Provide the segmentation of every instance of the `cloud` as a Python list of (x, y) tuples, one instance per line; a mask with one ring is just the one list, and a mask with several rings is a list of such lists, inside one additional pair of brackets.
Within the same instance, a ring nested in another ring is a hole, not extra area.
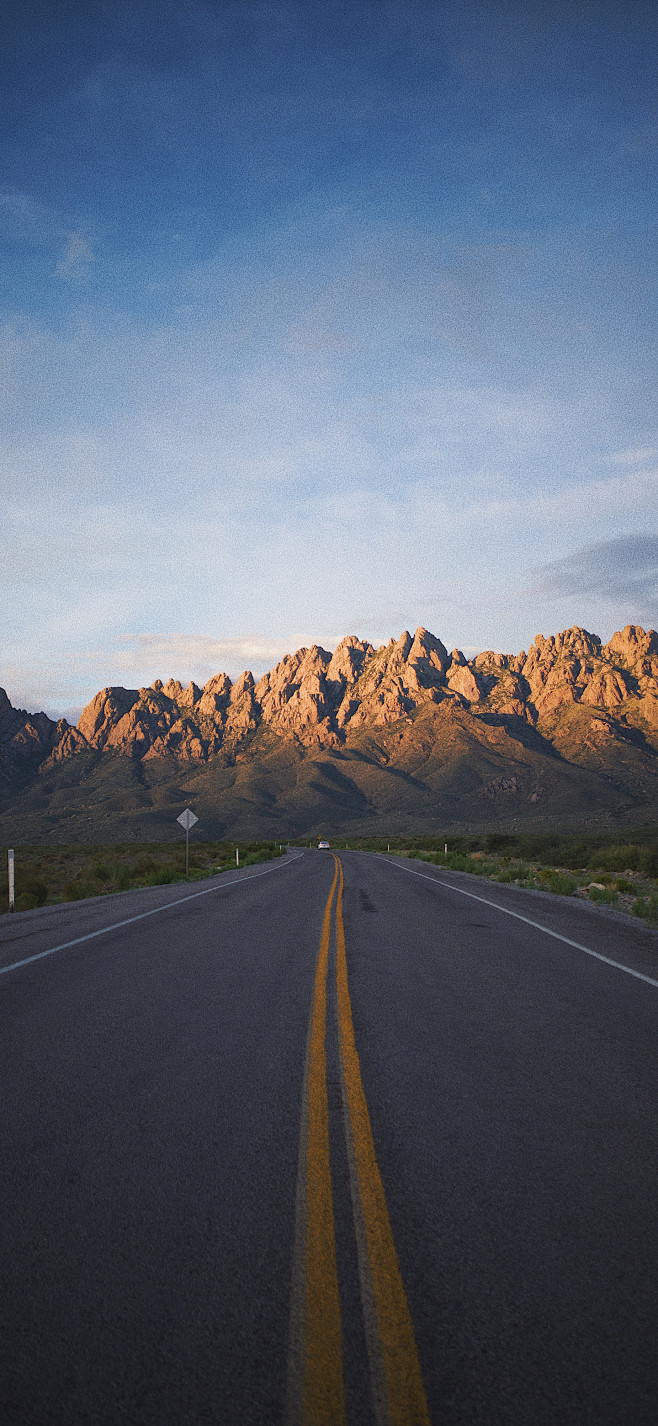
[(88, 242), (80, 233), (73, 233), (68, 236), (64, 257), (57, 264), (55, 270), (57, 276), (66, 281), (72, 282), (85, 280), (88, 274), (89, 264), (95, 262), (94, 255)]
[(285, 655), (316, 644), (332, 652), (345, 633), (324, 635), (297, 633), (273, 639), (259, 634), (220, 638), (200, 634), (170, 633), (147, 633), (126, 635), (58, 658), (55, 666), (42, 657), (0, 662), (0, 682), (15, 707), (25, 707), (29, 712), (46, 711), (53, 718), (65, 717), (76, 722), (82, 709), (101, 687), (120, 685), (135, 687), (147, 686), (159, 678), (165, 681), (174, 676), (185, 685), (192, 680), (201, 686), (218, 672), (226, 672), (233, 681), (248, 668), (257, 679), (274, 667)]
[(6, 191), (0, 194), (0, 237), (8, 242), (38, 250), (49, 249), (61, 240), (65, 233), (65, 229), (61, 219), (55, 210), (26, 194), (18, 191)]
[[(120, 638), (115, 649), (106, 651), (102, 656), (106, 663), (129, 673), (138, 673), (143, 680), (148, 674), (165, 679), (171, 675), (187, 682), (192, 679), (203, 684), (217, 672), (227, 672), (234, 678), (247, 668), (259, 676), (270, 669), (286, 654), (320, 641), (316, 638), (299, 634), (277, 639), (254, 635), (219, 639), (204, 635), (179, 633), (159, 634), (144, 633)], [(340, 639), (331, 636), (323, 646), (333, 649)]]
[(609, 457), (610, 463), (625, 466), (629, 466), (643, 464), (648, 461), (654, 460), (658, 455), (658, 447), (652, 446), (646, 446), (639, 448), (626, 450), (615, 453)]
[(537, 572), (539, 579), (528, 593), (543, 594), (554, 597), (592, 594), (611, 602), (630, 599), (652, 612), (652, 617), (658, 616), (658, 535), (641, 535), (637, 534), (597, 543), (583, 548), (566, 557), (543, 566)]
[(89, 265), (94, 259), (89, 236), (56, 209), (20, 191), (6, 191), (0, 194), (0, 239), (16, 247), (36, 251), (62, 254), (55, 266), (55, 275), (66, 281), (79, 281), (87, 276)]

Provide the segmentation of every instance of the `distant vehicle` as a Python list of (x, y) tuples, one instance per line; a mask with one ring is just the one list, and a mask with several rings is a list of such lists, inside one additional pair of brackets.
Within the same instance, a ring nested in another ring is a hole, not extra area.
[(329, 841), (325, 840), (321, 840), (318, 844), (318, 849), (329, 849), (330, 845)]

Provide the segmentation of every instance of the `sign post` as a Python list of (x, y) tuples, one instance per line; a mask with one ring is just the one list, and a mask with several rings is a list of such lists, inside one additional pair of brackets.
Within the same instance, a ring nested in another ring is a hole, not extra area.
[(189, 875), (189, 830), (199, 821), (195, 814), (188, 808), (177, 818), (177, 822), (184, 828), (186, 836), (186, 870), (185, 874), (187, 880)]
[(8, 849), (8, 890), (9, 912), (14, 912), (15, 894), (14, 861), (14, 849)]

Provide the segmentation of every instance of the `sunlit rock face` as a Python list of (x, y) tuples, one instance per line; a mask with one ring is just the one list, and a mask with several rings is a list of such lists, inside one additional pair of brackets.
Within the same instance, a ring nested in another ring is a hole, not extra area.
[[(507, 654), (487, 649), (468, 660), (458, 648), (449, 653), (441, 640), (422, 626), (377, 648), (349, 634), (332, 653), (316, 645), (286, 656), (257, 682), (248, 670), (234, 682), (224, 673), (215, 674), (202, 688), (171, 679), (138, 690), (106, 686), (87, 705), (76, 727), (15, 709), (0, 689), (0, 769), (55, 765), (92, 749), (139, 759), (171, 758), (204, 764), (217, 755), (258, 757), (264, 736), (303, 749), (339, 749), (368, 730), (386, 729), (414, 720), (422, 709), (441, 706), (444, 720), (468, 713), (483, 728), (529, 724), (558, 745), (568, 743), (575, 716), (592, 718), (592, 746), (601, 744), (602, 730), (627, 737), (632, 728), (653, 736), (658, 725), (658, 633), (631, 624), (603, 645), (598, 637), (577, 626), (551, 636), (538, 635), (528, 653)], [(578, 748), (570, 754), (578, 761)]]

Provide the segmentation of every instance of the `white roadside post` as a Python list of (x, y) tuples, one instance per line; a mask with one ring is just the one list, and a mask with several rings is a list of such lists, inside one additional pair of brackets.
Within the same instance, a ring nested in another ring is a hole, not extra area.
[(14, 912), (15, 894), (14, 863), (14, 849), (8, 849), (8, 890), (9, 912)]
[(239, 866), (239, 848), (236, 848), (236, 866), (240, 867)]
[(177, 822), (184, 828), (186, 836), (186, 870), (185, 874), (187, 880), (189, 873), (189, 831), (198, 821), (198, 817), (188, 808), (177, 818)]

